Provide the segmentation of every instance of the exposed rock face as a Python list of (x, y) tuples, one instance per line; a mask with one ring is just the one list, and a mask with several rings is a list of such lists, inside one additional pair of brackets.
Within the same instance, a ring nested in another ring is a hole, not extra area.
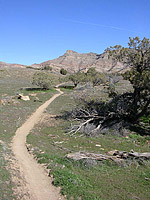
[[(70, 50), (67, 50), (65, 54), (55, 59), (51, 60), (49, 60), (40, 64), (33, 64), (32, 67), (35, 68), (43, 68), (47, 65), (49, 65), (51, 66), (53, 71), (56, 72), (60, 72), (60, 69), (63, 68), (67, 70), (67, 72), (69, 72), (71, 73), (79, 71), (79, 70), (87, 72), (86, 71), (91, 67), (95, 67), (97, 71), (106, 73), (121, 72), (121, 73), (126, 71), (130, 69), (130, 67), (125, 67), (122, 63), (118, 62), (115, 66), (114, 64), (112, 60), (113, 59), (108, 59), (108, 55), (105, 53), (101, 54), (91, 53), (93, 52), (87, 53), (78, 53), (74, 51)], [(9, 64), (2, 62), (0, 62), (0, 67), (5, 67), (9, 68), (10, 67), (16, 67), (23, 68), (28, 66), (16, 64)]]
[(44, 62), (40, 64), (32, 65), (34, 67), (38, 67), (40, 68), (46, 66), (44, 65), (49, 65), (54, 69), (52, 70), (58, 72), (62, 68), (66, 69), (69, 72), (76, 72), (80, 70), (85, 71), (86, 71), (91, 67), (95, 67), (97, 71), (102, 72), (108, 73), (111, 72), (123, 72), (129, 69), (129, 66), (128, 68), (123, 65), (123, 64), (119, 62), (115, 65), (111, 59), (108, 59), (108, 55), (106, 53), (100, 54), (92, 53), (83, 53), (81, 54), (71, 50), (67, 50), (65, 54), (53, 60), (51, 60)]

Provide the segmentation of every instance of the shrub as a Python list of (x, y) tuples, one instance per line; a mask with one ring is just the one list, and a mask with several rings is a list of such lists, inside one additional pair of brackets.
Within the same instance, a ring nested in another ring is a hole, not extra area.
[(44, 65), (44, 70), (47, 70), (52, 71), (52, 67), (48, 65), (46, 65), (45, 67)]
[(113, 98), (117, 96), (118, 94), (115, 89), (115, 85), (113, 84), (109, 84), (108, 88), (106, 89), (108, 89), (108, 93), (109, 97)]
[(48, 74), (44, 72), (37, 72), (33, 75), (33, 79), (32, 84), (36, 85), (42, 88), (42, 89), (46, 89), (46, 90), (51, 88), (52, 86), (52, 80), (49, 74)]
[(86, 81), (86, 76), (84, 72), (78, 72), (74, 74), (72, 74), (69, 76), (69, 80), (73, 82), (73, 83), (76, 88), (78, 84)]
[(90, 67), (92, 68), (89, 68), (86, 74), (86, 82), (91, 82), (93, 84), (93, 88), (95, 86), (101, 85), (99, 84), (106, 83), (107, 82), (107, 78), (105, 74), (103, 73), (101, 73), (97, 71), (96, 70), (94, 67)]
[(63, 67), (61, 70), (60, 68), (60, 74), (65, 75), (67, 74), (67, 69), (66, 71)]

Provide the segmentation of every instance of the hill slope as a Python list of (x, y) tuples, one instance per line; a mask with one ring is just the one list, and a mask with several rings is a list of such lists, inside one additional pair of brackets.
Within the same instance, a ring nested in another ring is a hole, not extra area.
[(49, 60), (40, 64), (34, 64), (31, 66), (40, 68), (46, 66), (46, 65), (50, 65), (53, 69), (53, 70), (57, 72), (58, 71), (62, 68), (66, 69), (69, 72), (75, 72), (79, 70), (84, 70), (85, 72), (88, 68), (92, 67), (94, 67), (100, 72), (123, 72), (130, 68), (129, 67), (127, 68), (121, 63), (118, 62), (115, 66), (113, 62), (110, 58), (109, 60), (108, 57), (106, 53), (100, 54), (92, 53), (81, 53), (81, 54), (71, 50), (67, 50), (65, 54), (55, 59), (51, 60)]
[(23, 68), (27, 66), (25, 65), (17, 64), (13, 64), (2, 62), (0, 60), (0, 68), (4, 67), (7, 68), (12, 67), (16, 67)]
[[(43, 67), (47, 65), (51, 66), (54, 72), (59, 72), (61, 68), (63, 68), (67, 70), (69, 72), (76, 72), (80, 70), (82, 71), (86, 71), (91, 67), (95, 67), (97, 71), (107, 73), (119, 72), (123, 72), (129, 69), (131, 67), (125, 67), (122, 63), (118, 62), (115, 66), (112, 60), (112, 59), (108, 58), (108, 55), (105, 53), (101, 54), (91, 53), (93, 52), (87, 53), (78, 53), (74, 51), (70, 50), (67, 50), (65, 54), (55, 59), (46, 61), (39, 64), (36, 64), (30, 65), (34, 68), (45, 68)], [(8, 67), (6, 68), (13, 67), (17, 67), (22, 68), (27, 67), (26, 65), (14, 64), (8, 64), (4, 62), (0, 62), (0, 67)]]

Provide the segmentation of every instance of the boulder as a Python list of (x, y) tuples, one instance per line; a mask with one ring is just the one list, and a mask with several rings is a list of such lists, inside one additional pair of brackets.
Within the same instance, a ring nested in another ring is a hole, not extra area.
[(29, 96), (36, 97), (37, 94), (36, 93), (32, 93), (28, 95), (31, 95)]
[(0, 105), (5, 105), (4, 100), (0, 99)]
[(24, 100), (25, 101), (29, 101), (30, 100), (29, 96), (24, 96), (23, 94), (19, 94), (18, 99)]

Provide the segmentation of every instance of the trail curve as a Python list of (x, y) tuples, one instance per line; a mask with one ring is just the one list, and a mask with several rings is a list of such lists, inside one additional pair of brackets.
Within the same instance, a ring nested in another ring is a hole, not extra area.
[(12, 146), (12, 151), (14, 154), (16, 162), (17, 162), (16, 165), (19, 166), (19, 170), (22, 177), (24, 177), (26, 184), (27, 189), (28, 187), (29, 199), (32, 200), (59, 200), (64, 199), (59, 193), (59, 189), (53, 186), (51, 182), (52, 182), (51, 178), (46, 175), (43, 167), (38, 164), (35, 159), (31, 156), (27, 150), (26, 145), (26, 138), (29, 133), (33, 128), (39, 121), (42, 114), (47, 107), (59, 96), (63, 94), (63, 93), (56, 85), (56, 90), (60, 93), (56, 94), (38, 108), (25, 122), (20, 128), (18, 128), (13, 138), (11, 148)]

